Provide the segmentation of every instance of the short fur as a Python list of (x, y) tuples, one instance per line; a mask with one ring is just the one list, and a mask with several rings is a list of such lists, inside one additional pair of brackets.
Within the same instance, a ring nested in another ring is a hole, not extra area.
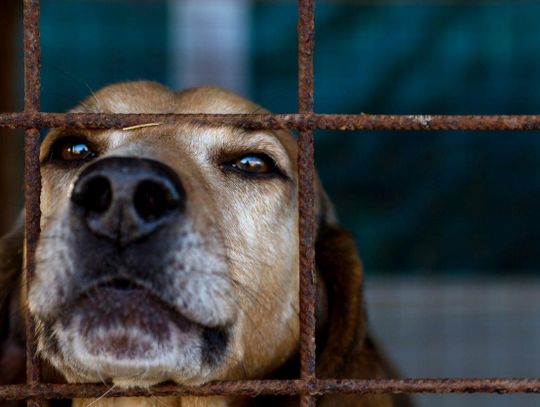
[[(199, 384), (214, 380), (297, 377), (299, 332), (298, 303), (298, 242), (296, 141), (288, 131), (248, 131), (228, 126), (208, 126), (189, 121), (173, 125), (159, 125), (121, 130), (51, 130), (42, 146), (42, 230), (37, 253), (36, 277), (31, 281), (28, 302), (21, 301), (22, 222), (0, 243), (0, 384), (24, 382), (24, 323), (21, 310), (28, 306), (38, 325), (39, 348), (48, 381), (96, 382), (107, 380), (118, 386), (147, 386), (167, 380), (188, 384)], [(394, 375), (367, 334), (362, 291), (362, 267), (351, 235), (339, 227), (328, 199), (318, 181), (316, 185), (317, 237), (317, 375), (321, 378), (385, 378)], [(182, 215), (144, 242), (130, 244), (120, 252), (99, 240), (74, 217), (70, 196), (74, 184), (86, 168), (113, 156), (151, 160), (172, 170), (181, 181), (186, 194), (186, 208)], [(106, 87), (76, 107), (73, 112), (132, 113), (241, 113), (264, 112), (261, 107), (219, 88), (198, 88), (176, 93), (153, 82), (129, 82)], [(151, 312), (136, 304), (128, 304), (132, 311), (103, 309), (98, 282), (115, 272), (137, 280), (170, 311), (157, 307)], [(269, 153), (284, 173), (280, 178), (250, 179), (223, 170), (222, 162), (249, 153)], [(48, 160), (53, 141), (70, 134), (84, 139), (96, 147), (97, 157), (88, 162), (65, 166)], [(294, 405), (294, 398), (261, 397), (254, 399), (220, 396), (212, 397), (163, 398), (159, 401), (171, 406), (196, 407), (262, 405)], [(319, 398), (319, 406), (387, 407), (399, 405), (390, 395), (327, 395)], [(133, 406), (156, 405), (154, 398), (105, 398), (99, 401), (75, 399), (74, 406)]]

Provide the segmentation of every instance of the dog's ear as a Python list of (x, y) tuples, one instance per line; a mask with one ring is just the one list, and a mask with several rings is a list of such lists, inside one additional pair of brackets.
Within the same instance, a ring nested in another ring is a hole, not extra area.
[(24, 381), (25, 350), (24, 331), (21, 308), (20, 293), (22, 268), (23, 228), (22, 216), (14, 229), (7, 235), (0, 239), (0, 384), (9, 384)]
[(318, 351), (317, 370), (318, 377), (338, 377), (339, 373), (349, 357), (355, 346), (364, 342), (366, 334), (366, 322), (365, 311), (362, 294), (363, 278), (363, 269), (352, 234), (348, 232), (338, 225), (333, 207), (322, 187), (319, 193), (319, 204), (316, 209), (318, 225), (316, 245), (316, 261), (318, 294), (317, 317), (317, 347)]

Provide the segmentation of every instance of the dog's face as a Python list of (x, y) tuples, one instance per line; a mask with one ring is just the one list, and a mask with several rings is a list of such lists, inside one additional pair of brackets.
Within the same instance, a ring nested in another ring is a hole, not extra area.
[[(30, 311), (38, 323), (39, 350), (44, 357), (71, 382), (111, 380), (120, 385), (143, 385), (168, 380), (191, 384), (217, 379), (260, 377), (283, 363), (296, 349), (298, 338), (298, 253), (296, 187), (296, 142), (290, 133), (283, 131), (246, 131), (238, 128), (185, 123), (174, 125), (155, 125), (123, 130), (50, 131), (41, 147), (42, 193), (41, 199), (42, 219), (35, 277), (31, 282), (28, 299)], [(72, 111), (81, 112), (131, 113), (251, 113), (261, 108), (243, 99), (220, 90), (204, 88), (176, 94), (154, 83), (138, 82), (107, 87)]]

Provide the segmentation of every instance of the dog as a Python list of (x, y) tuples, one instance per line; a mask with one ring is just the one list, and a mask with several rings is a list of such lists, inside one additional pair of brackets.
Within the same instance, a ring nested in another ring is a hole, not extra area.
[[(40, 154), (42, 181), (41, 206), (41, 231), (36, 254), (36, 269), (26, 294), (21, 283), (23, 219), (2, 241), (0, 249), (0, 383), (24, 382), (24, 309), (28, 308), (36, 323), (38, 345), (45, 381), (74, 383), (107, 382), (119, 387), (150, 386), (167, 380), (192, 386), (216, 380), (298, 378), (299, 326), (298, 182), (296, 138), (286, 130), (248, 130), (236, 127), (182, 121), (172, 125), (156, 123), (117, 130), (51, 130), (42, 143)], [(339, 226), (331, 204), (320, 183), (316, 180), (317, 376), (321, 378), (389, 378), (396, 374), (368, 335), (362, 295), (362, 268), (352, 236)], [(219, 88), (204, 87), (175, 92), (154, 82), (140, 81), (115, 84), (101, 89), (71, 111), (81, 113), (265, 113), (260, 106)], [(160, 404), (190, 406), (296, 405), (298, 398), (217, 396), (193, 397), (74, 399), (72, 405), (140, 406)], [(327, 395), (319, 397), (318, 406), (390, 407), (407, 403), (390, 395)]]

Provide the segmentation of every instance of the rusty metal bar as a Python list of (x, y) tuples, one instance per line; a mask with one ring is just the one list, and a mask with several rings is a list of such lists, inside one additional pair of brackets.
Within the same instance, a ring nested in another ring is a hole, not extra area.
[(298, 87), (299, 109), (299, 113), (309, 113), (313, 112), (314, 104), (314, 80), (313, 63), (314, 41), (315, 22), (314, 13), (314, 0), (298, 0)]
[(41, 56), (40, 47), (40, 36), (39, 25), (40, 7), (39, 0), (24, 0), (24, 58), (24, 74), (25, 112), (38, 112), (40, 109), (40, 60)]
[[(299, 274), (300, 332), (300, 375), (306, 385), (316, 377), (315, 308), (316, 297), (314, 269), (315, 250), (314, 246), (315, 226), (314, 184), (315, 180), (314, 157), (314, 143), (313, 130), (303, 129), (300, 133), (298, 143), (298, 186), (299, 234)], [(314, 102), (314, 85), (313, 62), (315, 22), (314, 17), (314, 0), (298, 0), (298, 102), (300, 114), (313, 112)], [(303, 407), (314, 407), (317, 399), (310, 393), (302, 393), (299, 405)]]
[[(35, 268), (35, 254), (40, 226), (39, 203), (40, 186), (39, 169), (39, 141), (40, 139), (39, 130), (35, 129), (28, 129), (25, 135), (25, 184), (24, 188), (25, 196), (25, 243), (26, 247), (25, 276), (25, 288), (28, 293), (29, 283), (33, 276)], [(26, 309), (26, 366), (27, 382), (31, 384), (39, 382), (40, 363), (36, 354), (35, 323)]]
[(110, 114), (21, 112), (19, 113), (0, 113), (0, 127), (15, 128), (31, 128), (92, 129), (121, 128), (148, 123), (172, 124), (185, 121), (210, 125), (228, 125), (251, 129), (321, 129), (347, 131), (360, 130), (395, 130), (412, 131), (425, 130), (436, 131), (449, 130), (472, 131), (533, 131), (540, 130), (540, 115), (377, 115), (365, 114), (353, 115), (308, 113), (300, 114)]
[[(29, 283), (34, 273), (35, 265), (35, 252), (40, 229), (40, 193), (41, 187), (39, 163), (39, 149), (40, 137), (38, 128), (28, 128), (25, 133), (25, 251), (26, 255), (25, 260), (24, 280), (26, 292), (28, 292)], [(39, 21), (40, 9), (39, 0), (24, 0), (24, 66), (25, 114), (33, 114), (40, 111), (40, 40)], [(36, 350), (35, 324), (27, 309), (26, 312), (26, 369), (27, 383), (32, 387), (40, 382), (40, 365)], [(38, 407), (42, 405), (43, 400), (39, 397), (27, 398), (27, 407)]]
[(125, 389), (115, 388), (102, 384), (47, 384), (41, 383), (33, 386), (25, 385), (8, 385), (0, 386), (0, 400), (21, 400), (38, 397), (46, 399), (58, 399), (80, 397), (98, 397), (107, 392), (107, 397), (142, 397), (151, 395), (158, 396), (207, 396), (224, 394), (250, 396), (254, 397), (260, 395), (293, 395), (306, 394), (317, 395), (341, 393), (345, 394), (404, 393), (444, 394), (449, 393), (495, 393), (499, 394), (516, 393), (540, 393), (540, 379), (411, 379), (379, 380), (319, 380), (315, 379), (311, 381), (299, 380), (272, 380), (219, 382), (196, 386), (181, 386), (173, 384), (163, 384), (154, 386), (149, 389), (145, 388), (133, 388)]
[[(300, 274), (299, 279), (300, 327), (300, 358), (301, 378), (305, 380), (314, 380), (316, 375), (315, 308), (316, 299), (314, 259), (315, 255), (314, 248), (315, 222), (314, 187), (314, 142), (312, 130), (301, 130), (298, 142), (298, 183), (299, 187), (298, 194), (299, 222), (299, 251), (300, 255), (299, 270)], [(308, 394), (301, 397), (301, 407), (307, 407), (315, 406), (315, 398)]]

